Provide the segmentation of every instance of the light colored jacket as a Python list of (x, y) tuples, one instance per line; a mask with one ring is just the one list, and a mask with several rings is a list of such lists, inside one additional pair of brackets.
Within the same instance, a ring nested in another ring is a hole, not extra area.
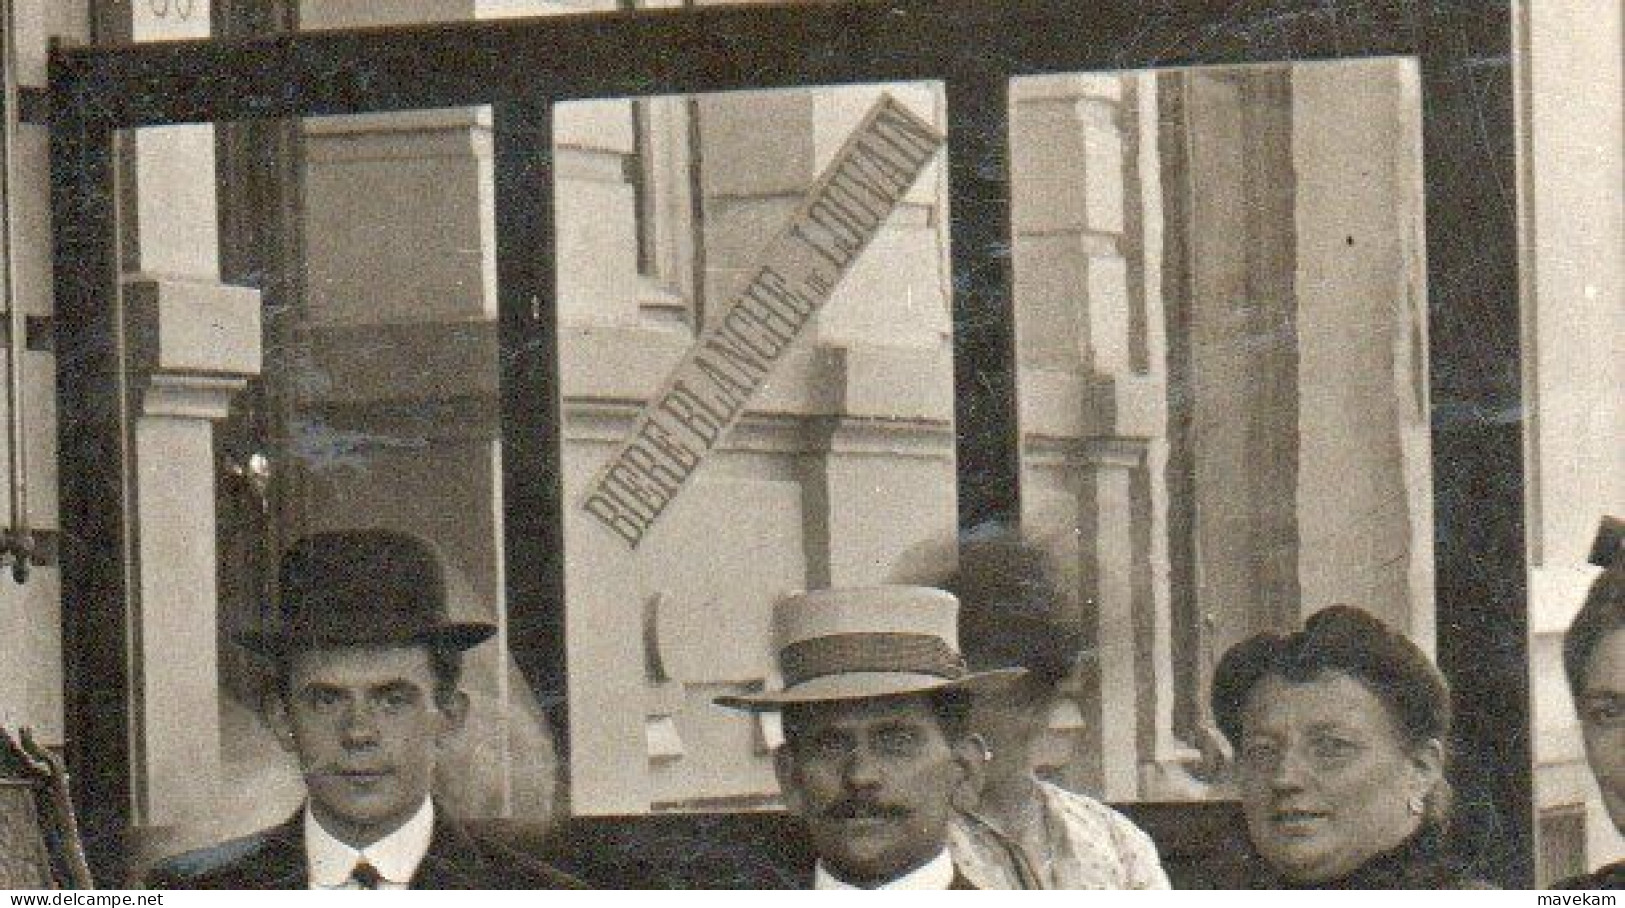
[(957, 865), (970, 881), (981, 889), (1166, 889), (1171, 888), (1151, 838), (1123, 815), (1091, 798), (1039, 781), (1047, 854), (1031, 855), (1010, 836), (973, 817), (958, 817), (950, 832), (950, 847)]

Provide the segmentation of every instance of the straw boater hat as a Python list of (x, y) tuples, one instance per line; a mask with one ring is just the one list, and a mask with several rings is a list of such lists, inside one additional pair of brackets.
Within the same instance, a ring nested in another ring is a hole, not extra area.
[(268, 629), (239, 634), (237, 642), (256, 653), (274, 658), (305, 649), (347, 646), (413, 646), (461, 651), (488, 639), (496, 629), (491, 623), (448, 621), (445, 581), (439, 559), (426, 542), (403, 533), (379, 529), (321, 532), (297, 540), (281, 557), (276, 611), (281, 619)]
[(779, 603), (777, 616), (783, 639), (778, 658), (784, 687), (759, 694), (719, 697), (714, 702), (719, 706), (754, 711), (775, 710), (790, 704), (850, 700), (958, 689), (976, 690), (1008, 684), (1026, 672), (1021, 668), (1006, 668), (970, 673), (957, 647), (957, 598), (938, 589), (909, 586), (874, 586), (798, 593)]

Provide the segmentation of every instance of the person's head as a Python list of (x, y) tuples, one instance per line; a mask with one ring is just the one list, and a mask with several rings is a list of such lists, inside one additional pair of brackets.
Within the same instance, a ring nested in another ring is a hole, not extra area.
[(389, 834), (416, 813), (430, 793), (434, 767), (443, 744), (463, 726), (468, 710), (468, 696), (457, 688), (461, 654), (419, 646), (342, 646), (299, 649), (280, 660), (279, 680), (267, 702), (267, 719), (282, 746), (295, 757), (307, 787), (310, 810), (330, 833), (360, 848)]
[(495, 632), (489, 623), (447, 621), (445, 586), (439, 559), (426, 542), (382, 529), (320, 533), (300, 539), (285, 552), (280, 563), (276, 627), (240, 635), (238, 641), (267, 660), (275, 675), (266, 699), (266, 719), (283, 747), (295, 756), (306, 783), (311, 811), (331, 834), (360, 848), (390, 833), (417, 812), (430, 792), (434, 767), (442, 745), (464, 725), (470, 700), (459, 688), (462, 652)]
[(977, 671), (1016, 666), (1027, 670), (1020, 680), (975, 698), (971, 727), (986, 739), (994, 756), (987, 769), (990, 783), (1030, 773), (1034, 746), (1047, 729), (1049, 715), (1060, 686), (1072, 674), (1087, 641), (1084, 619), (1061, 587), (1050, 552), (1042, 545), (1011, 530), (993, 529), (969, 533), (960, 540), (951, 568), (929, 583), (955, 595), (960, 601), (959, 643), (970, 669)]
[(1450, 721), (1449, 692), (1445, 680), (1416, 645), (1362, 610), (1336, 605), (1311, 616), (1303, 630), (1289, 635), (1261, 634), (1239, 643), (1225, 654), (1215, 672), (1211, 701), (1216, 722), (1235, 748), (1237, 778), (1249, 834), (1261, 857), (1290, 879), (1312, 883), (1346, 875), (1376, 856), (1395, 849), (1427, 827), (1442, 829), (1450, 795), (1443, 775)]
[(941, 851), (956, 808), (972, 806), (980, 786), (984, 752), (982, 743), (967, 731), (968, 700), (962, 695), (938, 692), (788, 705), (783, 710), (784, 745), (775, 753), (775, 768), (787, 807), (806, 822), (814, 850), (835, 875), (858, 885), (890, 880), (926, 863)]
[(815, 852), (830, 872), (856, 885), (879, 884), (918, 868), (943, 851), (954, 811), (974, 808), (981, 785), (987, 746), (968, 729), (970, 698), (1019, 678), (1020, 669), (972, 673), (957, 650), (957, 601), (939, 589), (895, 585), (799, 593), (780, 603), (776, 616), (782, 641), (778, 656), (783, 688), (760, 693), (716, 698), (716, 704), (741, 710), (781, 712), (785, 743), (775, 754), (775, 767), (787, 807), (806, 822)]
[(1618, 830), (1625, 834), (1625, 550), (1620, 546), (1621, 524), (1616, 520), (1605, 522), (1593, 560), (1605, 567), (1593, 583), (1583, 605), (1565, 635), (1563, 649), (1565, 670), (1581, 724), (1588, 758), (1611, 818)]

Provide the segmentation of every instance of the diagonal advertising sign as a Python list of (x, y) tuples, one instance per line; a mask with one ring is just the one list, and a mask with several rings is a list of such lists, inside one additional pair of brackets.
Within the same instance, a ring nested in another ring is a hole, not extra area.
[(751, 398), (813, 316), (828, 301), (846, 273), (944, 143), (942, 134), (888, 95), (882, 95), (847, 139), (778, 237), (764, 251), (761, 265), (719, 318), (707, 327), (636, 421), (632, 433), (590, 485), (581, 507), (634, 550), (684, 487), (706, 457), (729, 433)]

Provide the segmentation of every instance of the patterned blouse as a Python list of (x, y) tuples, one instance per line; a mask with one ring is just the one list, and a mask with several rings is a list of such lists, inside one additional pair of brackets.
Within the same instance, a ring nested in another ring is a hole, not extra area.
[(985, 822), (972, 817), (959, 817), (950, 831), (950, 848), (961, 872), (981, 889), (1170, 889), (1151, 838), (1124, 816), (1091, 798), (1039, 781), (1046, 854), (1033, 854)]

